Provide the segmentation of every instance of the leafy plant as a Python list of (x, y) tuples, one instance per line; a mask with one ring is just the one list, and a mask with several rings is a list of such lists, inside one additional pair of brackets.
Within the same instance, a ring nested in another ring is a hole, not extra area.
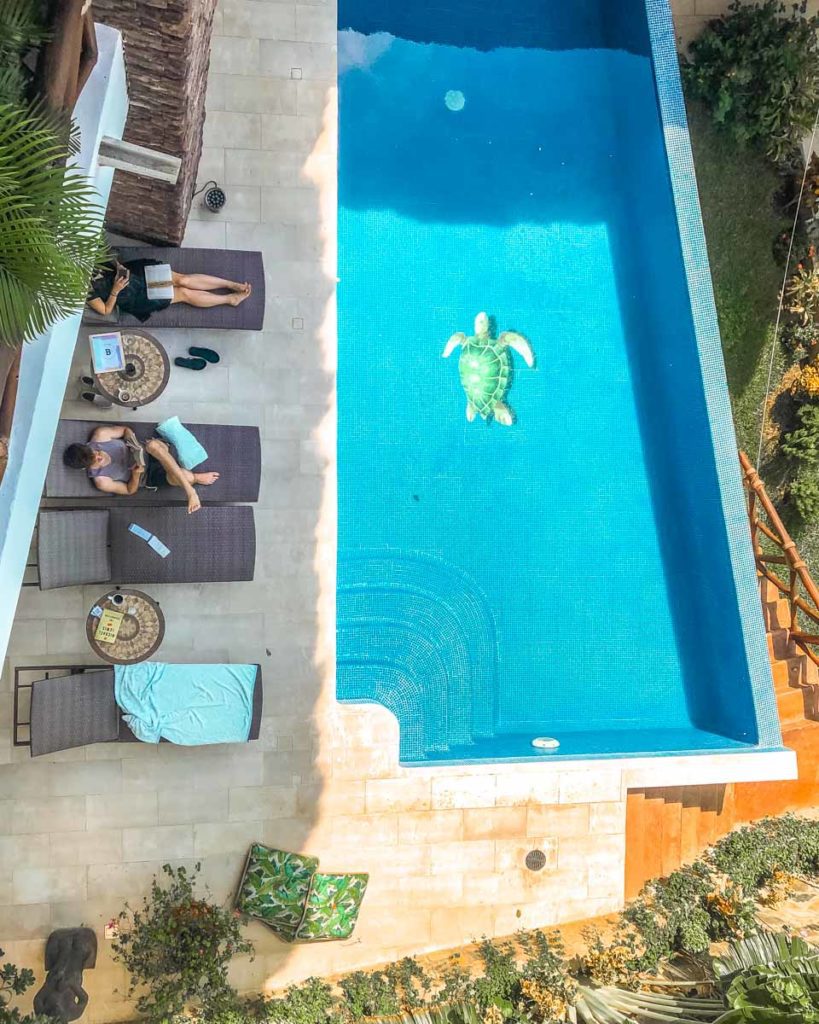
[(720, 839), (707, 855), (706, 859), (713, 867), (747, 892), (753, 892), (768, 884), (778, 871), (784, 871), (791, 875), (810, 877), (819, 872), (819, 822), (792, 814), (786, 814), (779, 817), (763, 819), (751, 825), (740, 827)]
[[(33, 985), (35, 980), (33, 972), (28, 969), (19, 969), (14, 965), (8, 962), (0, 965), (0, 1024), (53, 1024), (50, 1018), (39, 1015), (24, 1015), (16, 1008), (11, 1007), (10, 1003), (13, 998), (22, 995)], [(0, 947), (0, 958), (4, 956), (4, 951)]]
[(24, 102), (30, 81), (30, 76), (23, 62), (26, 50), (45, 41), (50, 37), (40, 18), (39, 4), (31, 0), (5, 0), (0, 7), (0, 102), (16, 104)]
[(814, 465), (819, 461), (819, 405), (809, 404), (803, 404), (796, 413), (802, 426), (784, 436), (782, 447), (783, 453), (800, 462), (804, 462)]
[(797, 266), (795, 271), (786, 284), (784, 293), (785, 307), (802, 325), (806, 326), (814, 324), (819, 314), (819, 273), (812, 265), (808, 266), (800, 262)]
[(37, 336), (54, 322), (83, 307), (91, 272), (108, 258), (101, 236), (97, 195), (85, 178), (65, 167), (71, 143), (62, 139), (57, 127), (33, 110), (0, 103), (0, 344), (16, 346)]
[(811, 131), (819, 100), (819, 45), (817, 41), (818, 16), (805, 17), (803, 4), (787, 5), (779, 0), (764, 0), (760, 3), (745, 5), (736, 0), (729, 5), (729, 14), (709, 22), (702, 34), (691, 45), (688, 58), (682, 65), (683, 79), (690, 95), (704, 102), (710, 110), (714, 121), (728, 130), (737, 142), (761, 147), (775, 162), (784, 160), (804, 135)]
[(814, 521), (819, 515), (819, 480), (814, 472), (802, 470), (788, 488), (798, 516), (805, 522)]
[(399, 998), (390, 979), (383, 971), (362, 972), (357, 970), (340, 981), (340, 987), (345, 997), (346, 1009), (353, 1020), (357, 1021), (365, 1017), (396, 1015), (401, 1009)]
[(253, 946), (242, 938), (239, 922), (231, 913), (195, 893), (194, 887), (199, 871), (199, 864), (190, 876), (185, 869), (163, 865), (166, 887), (154, 876), (150, 892), (139, 911), (126, 906), (119, 918), (122, 923), (119, 936), (112, 945), (116, 960), (124, 965), (130, 976), (129, 997), (144, 988), (148, 990), (139, 994), (136, 1004), (138, 1011), (152, 1021), (165, 1022), (182, 1013), (189, 1004), (202, 1008), (208, 1017), (236, 1006), (236, 994), (227, 981), (228, 964), (234, 955), (253, 952)]

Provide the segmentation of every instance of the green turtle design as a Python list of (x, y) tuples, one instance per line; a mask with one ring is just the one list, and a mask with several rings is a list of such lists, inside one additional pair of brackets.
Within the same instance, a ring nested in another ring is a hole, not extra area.
[(531, 368), (534, 364), (534, 354), (528, 341), (522, 335), (508, 330), (495, 339), (490, 335), (490, 319), (484, 311), (475, 317), (473, 336), (468, 337), (462, 332), (452, 334), (442, 354), (444, 358), (449, 357), (457, 346), (461, 346), (462, 350), (459, 361), (459, 375), (467, 397), (466, 418), (471, 422), (478, 413), (485, 421), (492, 415), (501, 425), (510, 426), (514, 421), (513, 413), (504, 401), (509, 385), (512, 365), (509, 349), (516, 351)]

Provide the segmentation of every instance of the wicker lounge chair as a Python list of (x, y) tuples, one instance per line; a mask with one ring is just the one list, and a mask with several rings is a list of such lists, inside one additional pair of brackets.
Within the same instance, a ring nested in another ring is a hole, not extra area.
[(168, 264), (176, 272), (206, 274), (240, 282), (248, 281), (252, 286), (252, 295), (237, 307), (226, 305), (208, 308), (199, 308), (183, 303), (174, 303), (167, 308), (153, 313), (144, 325), (130, 314), (114, 313), (107, 316), (98, 315), (86, 307), (83, 320), (88, 324), (118, 324), (122, 326), (143, 326), (150, 331), (156, 328), (197, 328), (213, 330), (246, 330), (259, 331), (263, 329), (265, 301), (265, 281), (263, 261), (261, 252), (216, 249), (139, 247), (117, 249), (118, 257), (122, 262), (142, 258), (155, 259)]
[[(253, 580), (255, 560), (255, 532), (253, 510), (248, 506), (203, 507), (191, 516), (185, 508), (136, 508), (87, 510), (45, 510), (40, 513), (37, 538), (39, 585), (41, 590), (92, 583), (113, 583), (117, 584), (226, 582)], [(164, 559), (127, 528), (134, 522), (154, 535), (171, 550)]]
[[(250, 426), (187, 424), (208, 452), (208, 459), (197, 468), (197, 472), (218, 471), (221, 477), (213, 484), (199, 489), (200, 500), (204, 503), (253, 502), (258, 499), (261, 473), (261, 450), (259, 428)], [(162, 488), (155, 491), (142, 489), (132, 496), (116, 496), (99, 491), (85, 473), (65, 466), (62, 455), (71, 443), (86, 443), (99, 421), (63, 419), (59, 422), (45, 483), (45, 497), (59, 499), (90, 498), (99, 504), (111, 504), (119, 507), (124, 503), (157, 505), (186, 503), (184, 494), (179, 488)], [(140, 440), (144, 441), (153, 435), (156, 423), (144, 422), (128, 422)]]
[[(124, 722), (114, 697), (114, 668), (60, 665), (55, 666), (18, 666), (15, 670), (14, 693), (14, 746), (29, 746), (32, 757), (102, 742), (139, 742)], [(262, 667), (258, 666), (253, 698), (252, 719), (247, 741), (258, 739), (263, 707)]]

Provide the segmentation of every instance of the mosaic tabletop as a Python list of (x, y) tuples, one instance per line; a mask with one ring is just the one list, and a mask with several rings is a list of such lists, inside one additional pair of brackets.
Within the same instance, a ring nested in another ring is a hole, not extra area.
[(154, 336), (145, 331), (130, 329), (121, 332), (125, 361), (124, 370), (95, 374), (97, 392), (115, 404), (126, 407), (137, 408), (148, 404), (160, 396), (167, 385), (170, 374), (170, 361), (164, 348)]
[[(100, 657), (111, 664), (134, 664), (148, 659), (158, 648), (164, 636), (165, 628), (164, 616), (158, 604), (142, 591), (128, 589), (119, 589), (105, 594), (99, 598), (89, 613), (86, 624), (86, 633), (89, 644)], [(101, 613), (107, 610), (124, 613), (116, 639), (112, 642), (97, 640), (95, 636)]]

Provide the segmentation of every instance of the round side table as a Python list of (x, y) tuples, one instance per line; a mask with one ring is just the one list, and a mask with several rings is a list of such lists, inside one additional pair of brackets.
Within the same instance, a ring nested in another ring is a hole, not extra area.
[[(99, 599), (89, 613), (86, 623), (86, 635), (91, 648), (103, 659), (112, 664), (134, 664), (148, 659), (156, 651), (163, 639), (165, 630), (164, 616), (157, 602), (141, 591), (123, 588), (108, 592)], [(97, 640), (95, 636), (101, 612), (107, 610), (116, 611), (124, 613), (116, 639), (112, 642)]]
[(104, 398), (119, 406), (135, 409), (148, 404), (160, 396), (167, 385), (170, 375), (170, 360), (162, 344), (151, 334), (143, 330), (127, 329), (121, 332), (126, 367), (120, 371), (111, 371), (94, 375), (96, 390)]

